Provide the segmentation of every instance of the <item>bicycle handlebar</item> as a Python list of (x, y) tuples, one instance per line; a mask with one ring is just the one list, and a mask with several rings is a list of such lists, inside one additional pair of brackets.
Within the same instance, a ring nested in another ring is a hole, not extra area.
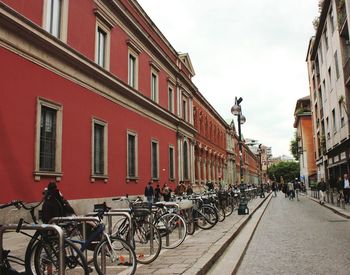
[(14, 200), (10, 202), (5, 204), (0, 205), (0, 209), (3, 209), (9, 207), (14, 206), (19, 209), (22, 207), (23, 202), (18, 200)]

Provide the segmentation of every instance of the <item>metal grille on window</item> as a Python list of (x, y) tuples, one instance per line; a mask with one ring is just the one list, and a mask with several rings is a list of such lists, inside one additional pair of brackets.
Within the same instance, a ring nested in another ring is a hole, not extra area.
[(157, 155), (158, 144), (153, 142), (152, 143), (152, 178), (158, 178), (158, 153)]
[(104, 173), (104, 126), (99, 124), (95, 124), (94, 127), (94, 174), (99, 175), (103, 175)]
[(128, 135), (128, 176), (130, 177), (134, 177), (136, 176), (135, 161), (136, 161), (135, 154), (135, 136), (131, 135)]
[(53, 109), (43, 106), (41, 109), (41, 113), (40, 136), (40, 152), (39, 167), (40, 171), (55, 171), (55, 167), (56, 145), (56, 115), (57, 111)]

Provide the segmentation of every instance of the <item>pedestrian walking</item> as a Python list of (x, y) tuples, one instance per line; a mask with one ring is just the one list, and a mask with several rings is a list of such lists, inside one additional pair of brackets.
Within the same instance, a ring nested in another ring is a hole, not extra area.
[(282, 188), (282, 192), (285, 194), (285, 198), (289, 197), (288, 196), (288, 184), (286, 183), (284, 183)]
[(272, 183), (272, 191), (274, 192), (274, 196), (277, 197), (277, 189), (278, 187), (276, 182), (274, 180)]
[(299, 192), (301, 188), (300, 182), (298, 182), (297, 179), (294, 183), (295, 197), (296, 195), (297, 201), (299, 201)]
[(350, 192), (350, 188), (348, 176), (347, 174), (344, 174), (343, 178), (342, 183), (343, 190), (345, 203), (349, 203)]
[(186, 192), (187, 195), (192, 195), (193, 194), (193, 190), (192, 185), (191, 183), (187, 183)]
[(161, 193), (160, 186), (158, 183), (156, 187), (154, 190), (154, 202), (158, 202), (160, 201)]
[(325, 183), (323, 178), (321, 178), (321, 180), (318, 184), (318, 189), (320, 196), (320, 204), (324, 204), (325, 200), (324, 202), (324, 193), (326, 190), (326, 183)]
[(149, 181), (146, 187), (145, 188), (144, 194), (147, 200), (148, 204), (150, 208), (152, 207), (154, 192), (154, 190), (152, 186), (152, 181)]
[(294, 200), (295, 195), (294, 190), (294, 186), (293, 182), (288, 182), (288, 194), (289, 200)]
[(172, 190), (168, 187), (167, 183), (164, 183), (163, 187), (162, 188), (162, 194), (165, 202), (166, 201), (170, 201), (171, 196), (171, 192)]

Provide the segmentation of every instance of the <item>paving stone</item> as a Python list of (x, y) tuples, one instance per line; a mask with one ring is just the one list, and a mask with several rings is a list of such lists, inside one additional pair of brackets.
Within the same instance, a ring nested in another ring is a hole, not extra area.
[(350, 274), (350, 257), (348, 253), (350, 245), (350, 235), (344, 232), (350, 232), (350, 221), (339, 216), (318, 204), (305, 197), (301, 197), (300, 201), (291, 201), (285, 198), (283, 194), (279, 193), (278, 197), (272, 199), (261, 221), (258, 226), (237, 273), (238, 275), (255, 274), (321, 274), (347, 275)]

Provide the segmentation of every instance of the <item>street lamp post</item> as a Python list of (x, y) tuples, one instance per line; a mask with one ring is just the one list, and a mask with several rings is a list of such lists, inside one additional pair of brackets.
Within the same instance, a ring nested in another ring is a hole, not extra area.
[(235, 116), (237, 116), (238, 131), (239, 145), (240, 167), (240, 201), (238, 211), (238, 215), (242, 215), (249, 214), (249, 211), (245, 194), (245, 186), (243, 180), (243, 165), (242, 146), (241, 125), (242, 124), (244, 124), (246, 120), (244, 116), (242, 115), (240, 103), (243, 101), (242, 97), (237, 98), (236, 96), (235, 99), (235, 104), (231, 109), (231, 113)]

